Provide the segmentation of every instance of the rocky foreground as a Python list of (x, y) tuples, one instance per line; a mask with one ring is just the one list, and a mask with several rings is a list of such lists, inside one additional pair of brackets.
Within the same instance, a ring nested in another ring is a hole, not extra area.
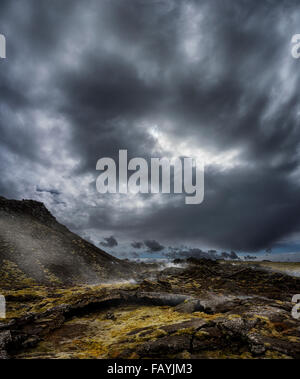
[(221, 262), (190, 259), (180, 267), (154, 271), (152, 267), (136, 270), (136, 284), (120, 283), (102, 285), (60, 286), (31, 286), (23, 289), (3, 290), (2, 294), (6, 296), (8, 308), (7, 319), (0, 323), (0, 353), (2, 358), (203, 358), (300, 358), (300, 321), (291, 317), (292, 304), (291, 299), (294, 294), (300, 293), (300, 279), (247, 266), (242, 266)]

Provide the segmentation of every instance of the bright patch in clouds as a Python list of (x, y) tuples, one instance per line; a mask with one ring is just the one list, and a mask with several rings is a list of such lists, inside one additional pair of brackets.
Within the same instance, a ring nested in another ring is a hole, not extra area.
[(163, 155), (171, 156), (172, 158), (183, 157), (188, 157), (193, 158), (199, 162), (203, 162), (205, 166), (213, 165), (211, 166), (218, 166), (218, 168), (224, 170), (233, 168), (241, 163), (238, 158), (240, 153), (239, 149), (234, 149), (224, 152), (216, 152), (214, 153), (194, 143), (192, 139), (188, 139), (182, 140), (174, 134), (169, 134), (160, 130), (158, 126), (149, 127), (149, 134), (156, 140), (156, 148), (162, 156)]

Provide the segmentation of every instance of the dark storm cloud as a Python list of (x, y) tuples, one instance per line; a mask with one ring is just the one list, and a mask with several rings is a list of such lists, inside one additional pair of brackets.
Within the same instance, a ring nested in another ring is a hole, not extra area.
[(133, 248), (140, 249), (144, 246), (143, 242), (137, 242), (135, 241), (131, 243), (131, 245)]
[(166, 257), (170, 259), (185, 259), (189, 258), (208, 259), (213, 260), (220, 259), (221, 257), (215, 250), (206, 252), (198, 248), (190, 248), (186, 247), (185, 249), (178, 249), (180, 250), (171, 249), (171, 251), (167, 253), (166, 252)]
[(100, 242), (101, 247), (102, 246), (111, 248), (112, 247), (118, 246), (118, 243), (114, 236), (112, 236), (104, 238), (105, 242)]
[(153, 252), (159, 252), (163, 250), (164, 248), (158, 241), (152, 240), (146, 240), (145, 239), (144, 244), (148, 249), (148, 251)]
[(225, 252), (222, 252), (221, 254), (221, 258), (227, 259), (231, 259), (234, 260), (239, 259), (238, 255), (234, 252), (233, 251), (229, 253)]
[[(249, 0), (225, 2), (220, 0), (200, 1), (159, 0), (69, 1), (24, 1), (2, 1), (0, 7), (0, 33), (6, 34), (8, 59), (0, 61), (0, 140), (0, 194), (10, 197), (29, 197), (44, 201), (56, 216), (74, 230), (95, 240), (102, 232), (103, 236), (114, 234), (130, 241), (159, 239), (158, 246), (180, 243), (205, 244), (219, 249), (254, 250), (266, 248), (299, 232), (300, 216), (299, 183), (300, 119), (300, 62), (290, 57), (290, 37), (299, 32), (300, 8), (298, 1)], [(203, 151), (222, 164), (210, 161), (205, 172), (205, 202), (198, 206), (186, 206), (180, 195), (158, 198), (142, 195), (128, 201), (127, 196), (100, 195), (95, 191), (96, 163), (100, 157), (117, 158), (118, 150), (126, 148), (130, 157), (189, 155)], [(36, 192), (36, 188), (53, 189), (59, 193), (60, 203), (56, 202), (51, 191)], [(156, 138), (152, 131), (154, 126), (163, 135)]]
[(221, 259), (240, 260), (239, 256), (233, 251), (229, 252), (231, 253), (225, 252), (220, 252), (220, 253), (215, 250), (208, 250), (207, 252), (202, 250), (203, 249), (195, 248), (190, 248), (186, 247), (185, 249), (171, 248), (169, 248), (170, 252), (166, 252), (165, 256), (170, 259), (180, 259), (195, 258), (215, 260)]
[(244, 256), (244, 259), (247, 260), (256, 260), (257, 258), (257, 257), (252, 255), (251, 255)]

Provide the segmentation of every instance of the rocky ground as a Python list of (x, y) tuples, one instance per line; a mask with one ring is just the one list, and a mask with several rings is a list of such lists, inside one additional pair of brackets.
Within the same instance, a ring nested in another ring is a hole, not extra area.
[(135, 283), (119, 283), (102, 285), (60, 286), (29, 286), (25, 288), (1, 290), (6, 297), (8, 307), (7, 318), (0, 323), (0, 343), (1, 357), (20, 358), (219, 358), (300, 358), (300, 321), (291, 317), (292, 295), (300, 293), (300, 279), (266, 270), (216, 261), (190, 259), (185, 262), (179, 262), (181, 266), (162, 270), (154, 270), (153, 266), (136, 269)]

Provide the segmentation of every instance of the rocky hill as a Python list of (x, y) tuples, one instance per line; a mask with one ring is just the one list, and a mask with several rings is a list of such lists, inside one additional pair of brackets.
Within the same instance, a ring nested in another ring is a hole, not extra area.
[(9, 200), (0, 196), (0, 288), (24, 287), (36, 284), (55, 285), (71, 285), (85, 283), (93, 284), (109, 280), (124, 278), (132, 275), (130, 264), (117, 259), (71, 232), (63, 225), (58, 222), (42, 203), (30, 200)]

